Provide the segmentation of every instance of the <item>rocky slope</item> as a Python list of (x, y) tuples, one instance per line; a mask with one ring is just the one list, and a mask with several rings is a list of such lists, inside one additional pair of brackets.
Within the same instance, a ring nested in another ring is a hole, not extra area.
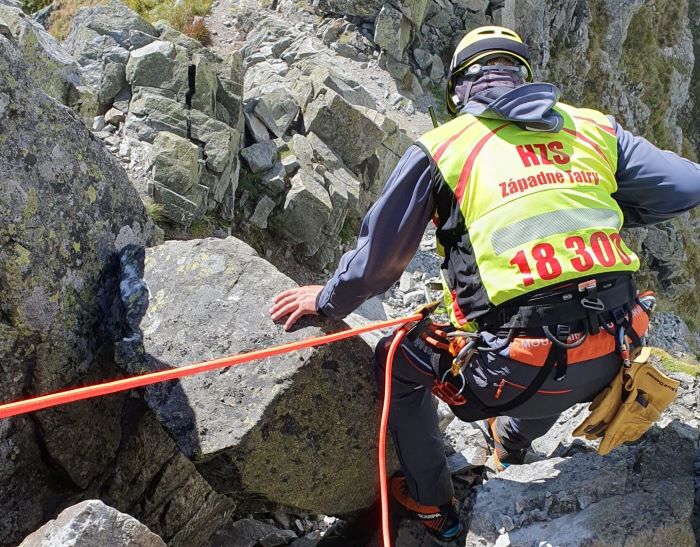
[[(562, 89), (564, 100), (602, 109), (615, 116), (622, 125), (655, 141), (658, 145), (695, 157), (696, 118), (688, 113), (698, 99), (695, 93), (694, 42), (700, 34), (695, 17), (696, 3), (579, 1), (551, 2), (478, 1), (376, 2), (318, 1), (305, 6), (283, 0), (271, 3), (221, 0), (207, 23), (215, 30), (215, 47), (222, 51), (241, 46), (249, 74), (244, 95), (247, 125), (245, 146), (272, 139), (278, 149), (255, 147), (257, 151), (266, 150), (266, 160), (251, 167), (244, 162), (236, 206), (240, 213), (235, 227), (239, 234), (272, 257), (279, 252), (276, 243), (281, 237), (306, 264), (319, 271), (333, 264), (333, 253), (308, 245), (284, 226), (296, 220), (285, 214), (287, 189), (296, 197), (300, 183), (291, 184), (297, 165), (314, 172), (325, 193), (313, 185), (317, 210), (330, 208), (325, 195), (334, 184), (318, 171), (338, 162), (325, 151), (310, 160), (297, 154), (290, 139), (295, 134), (308, 136), (307, 105), (319, 91), (301, 83), (313, 63), (331, 68), (356, 91), (341, 93), (341, 97), (358, 109), (369, 108), (391, 119), (410, 140), (430, 127), (425, 111), (427, 104), (442, 105), (442, 90), (451, 52), (464, 30), (486, 23), (504, 24), (516, 29), (531, 46), (536, 78), (550, 80)], [(695, 283), (698, 270), (698, 222), (693, 212), (675, 221), (630, 231), (627, 235), (644, 262), (639, 285), (659, 289), (665, 308), (678, 308), (689, 321), (698, 322)], [(346, 157), (356, 149), (320, 136), (361, 184), (360, 195), (367, 190), (371, 199), (394, 161), (393, 155), (379, 149), (386, 159), (375, 172), (376, 161)], [(360, 200), (360, 213), (349, 210), (345, 217), (346, 228), (325, 225), (323, 232), (337, 249), (344, 250), (355, 225), (369, 200)], [(286, 96), (284, 104), (293, 106), (284, 128), (276, 127), (273, 121), (258, 123), (266, 104), (280, 100), (280, 92)], [(268, 100), (265, 96), (275, 82), (288, 86), (289, 93), (276, 88)], [(313, 222), (323, 221), (325, 213), (313, 215)], [(358, 91), (357, 85), (369, 92), (369, 100)], [(343, 123), (356, 136), (359, 128)], [(409, 141), (402, 139), (393, 154)], [(259, 86), (260, 81), (270, 82), (271, 87)], [(327, 104), (333, 110), (339, 107), (337, 102)], [(284, 173), (274, 158), (285, 164)], [(346, 129), (333, 131), (335, 138)]]
[[(144, 340), (140, 326), (149, 292), (139, 278), (143, 275), (143, 245), (153, 244), (155, 228), (119, 164), (73, 113), (36, 88), (17, 49), (6, 38), (0, 38), (0, 72), (6, 84), (0, 95), (5, 182), (0, 189), (0, 280), (3, 295), (0, 321), (1, 399), (7, 401), (155, 367), (175, 366), (182, 362), (252, 349), (282, 337), (281, 327), (272, 324), (258, 305), (293, 283), (234, 239), (160, 246), (147, 260), (146, 277), (154, 290)], [(172, 545), (198, 545), (223, 526), (236, 506), (250, 496), (309, 510), (340, 514), (371, 504), (375, 491), (368, 448), (376, 437), (375, 400), (369, 377), (371, 350), (361, 339), (297, 355), (281, 357), (246, 372), (199, 377), (193, 381), (159, 386), (141, 396), (122, 394), (5, 420), (1, 424), (0, 451), (3, 455), (0, 544), (11, 545), (57, 511), (81, 499), (96, 497), (140, 519)], [(194, 345), (181, 334), (183, 314), (190, 318), (193, 327), (212, 326)], [(335, 472), (335, 464), (346, 459), (347, 477)], [(221, 391), (214, 402), (209, 387), (215, 379)], [(279, 460), (278, 451), (295, 447), (291, 457)], [(199, 318), (191, 313), (193, 303), (208, 316)], [(352, 414), (343, 414), (340, 403), (354, 405)], [(299, 338), (319, 331), (306, 328), (295, 334)], [(336, 489), (325, 488), (333, 479), (346, 486)], [(229, 307), (230, 317), (225, 322), (222, 304)], [(174, 340), (182, 340), (184, 347), (173, 349)], [(344, 422), (341, 416), (366, 418)], [(238, 340), (229, 337), (231, 331), (241, 333)], [(221, 274), (231, 281), (222, 287)], [(317, 459), (325, 456), (325, 469)]]
[[(438, 104), (451, 48), (463, 30), (489, 21), (514, 26), (532, 45), (537, 75), (561, 85), (567, 99), (605, 108), (626, 125), (672, 148), (691, 153), (697, 124), (691, 108), (697, 91), (693, 49), (698, 39), (697, 2), (666, 2), (430, 0), (318, 0), (314, 2), (219, 0), (207, 23), (216, 35), (212, 51), (159, 23), (152, 25), (117, 3), (81, 11), (65, 44), (58, 44), (20, 12), (14, 0), (0, 0), (0, 53), (0, 137), (7, 184), (0, 187), (0, 399), (5, 400), (125, 374), (177, 366), (316, 334), (342, 325), (307, 323), (289, 336), (265, 314), (272, 296), (295, 283), (235, 238), (170, 242), (142, 251), (163, 236), (149, 220), (132, 186), (168, 220), (168, 233), (183, 236), (204, 224), (223, 238), (233, 231), (297, 281), (319, 279), (353, 242), (359, 222), (405, 148), (431, 125), (425, 107)], [(7, 462), (0, 473), (0, 544), (11, 545), (71, 504), (98, 497), (114, 509), (92, 501), (69, 510), (25, 541), (33, 545), (88, 531), (83, 543), (159, 545), (157, 534), (170, 545), (374, 545), (375, 449), (377, 403), (370, 374), (372, 336), (357, 340), (106, 398), (0, 422), (0, 453)], [(443, 413), (445, 441), (469, 535), (460, 545), (582, 545), (693, 544), (700, 525), (699, 384), (694, 376), (674, 373), (683, 383), (681, 396), (656, 429), (639, 442), (600, 459), (588, 444), (569, 435), (586, 410), (571, 408), (529, 456), (529, 464), (496, 476), (490, 472), (480, 431)], [(647, 261), (643, 280), (661, 284), (692, 318), (697, 225), (690, 214), (679, 223), (647, 228), (631, 235)], [(431, 230), (400, 282), (347, 323), (401, 315), (423, 301), (438, 270)], [(696, 333), (673, 314), (657, 314), (653, 342), (678, 354), (693, 354)], [(396, 532), (399, 547), (433, 544), (418, 523), (402, 522)], [(89, 536), (90, 522), (99, 522), (107, 535), (98, 539)], [(119, 511), (140, 519), (151, 531), (140, 527)]]

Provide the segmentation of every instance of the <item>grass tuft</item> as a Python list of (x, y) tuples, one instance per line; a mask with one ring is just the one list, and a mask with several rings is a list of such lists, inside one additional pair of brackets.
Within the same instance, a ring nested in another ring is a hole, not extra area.
[(188, 25), (192, 25), (195, 21), (195, 17), (203, 17), (210, 13), (212, 4), (212, 0), (185, 0), (178, 2), (174, 0), (122, 0), (133, 10), (150, 22), (154, 22), (158, 20), (165, 20), (170, 26), (183, 33)]
[(52, 0), (22, 0), (22, 9), (27, 13), (31, 14), (42, 9), (51, 3)]
[(204, 46), (208, 46), (212, 44), (211, 34), (202, 17), (197, 16), (190, 22), (185, 25), (182, 32), (188, 36), (198, 41)]
[[(204, 22), (194, 18), (207, 16), (211, 12), (212, 0), (185, 0), (181, 1), (171, 0), (121, 0), (127, 6), (150, 22), (164, 20), (172, 27), (198, 40), (204, 45), (208, 45), (211, 40), (211, 36)], [(50, 31), (57, 39), (62, 40), (69, 34), (73, 17), (79, 9), (108, 3), (108, 0), (60, 0), (59, 6), (53, 13), (50, 20)], [(49, 4), (52, 0), (22, 0), (25, 12), (32, 13)]]
[(668, 372), (674, 372), (686, 374), (695, 377), (700, 376), (700, 364), (696, 363), (692, 363), (675, 358), (662, 349), (656, 348), (652, 348), (652, 358), (653, 362), (658, 362), (659, 365)]
[(212, 237), (217, 227), (214, 219), (207, 215), (202, 218), (194, 220), (187, 230), (188, 237), (194, 239), (202, 239)]
[(146, 212), (151, 219), (154, 223), (159, 224), (163, 222), (165, 218), (165, 209), (163, 205), (154, 201), (147, 197), (144, 201), (144, 205)]

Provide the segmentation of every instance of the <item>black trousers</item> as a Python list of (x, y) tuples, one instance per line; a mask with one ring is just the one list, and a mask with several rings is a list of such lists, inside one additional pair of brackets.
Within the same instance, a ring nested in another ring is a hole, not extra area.
[[(396, 353), (393, 365), (391, 402), (389, 428), (412, 497), (421, 504), (434, 505), (445, 503), (453, 497), (453, 487), (438, 426), (437, 401), (430, 392), (437, 374), (441, 374), (451, 361), (449, 353), (434, 349), (420, 341), (414, 342), (404, 339)], [(563, 411), (577, 403), (590, 401), (610, 383), (622, 364), (619, 356), (613, 352), (596, 358), (568, 364), (566, 377), (561, 381), (554, 381), (554, 370), (538, 391), (527, 401), (499, 418), (496, 424), (505, 449), (512, 450), (530, 447), (533, 440), (545, 434), (552, 426)], [(468, 400), (466, 404), (452, 407), (457, 417), (465, 421), (478, 421), (490, 415), (483, 407), (496, 407), (511, 400), (530, 383), (538, 371), (539, 367), (510, 358), (512, 344), (503, 349), (478, 351), (463, 372), (472, 393), (478, 400)], [(375, 371), (381, 391), (383, 387), (385, 362), (392, 336), (380, 340), (375, 353)], [(498, 348), (506, 341), (485, 333), (484, 344), (490, 348)]]

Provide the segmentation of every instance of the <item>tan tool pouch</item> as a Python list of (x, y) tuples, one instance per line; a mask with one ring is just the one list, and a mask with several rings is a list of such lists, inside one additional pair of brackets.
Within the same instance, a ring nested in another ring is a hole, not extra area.
[(594, 440), (602, 437), (598, 452), (602, 455), (608, 454), (612, 449), (624, 443), (637, 440), (659, 419), (661, 412), (667, 408), (676, 397), (680, 382), (669, 377), (648, 363), (651, 348), (641, 348), (628, 367), (623, 366), (613, 381), (590, 405), (591, 414), (577, 427), (573, 434)]

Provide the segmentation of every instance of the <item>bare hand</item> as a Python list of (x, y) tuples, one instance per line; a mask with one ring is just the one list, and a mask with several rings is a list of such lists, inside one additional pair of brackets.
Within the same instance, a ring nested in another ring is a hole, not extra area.
[(270, 308), (269, 312), (273, 321), (289, 316), (284, 326), (285, 330), (289, 330), (297, 321), (301, 317), (307, 315), (318, 315), (316, 308), (316, 302), (318, 295), (324, 287), (320, 285), (310, 285), (288, 290), (276, 296), (274, 300), (274, 305)]

